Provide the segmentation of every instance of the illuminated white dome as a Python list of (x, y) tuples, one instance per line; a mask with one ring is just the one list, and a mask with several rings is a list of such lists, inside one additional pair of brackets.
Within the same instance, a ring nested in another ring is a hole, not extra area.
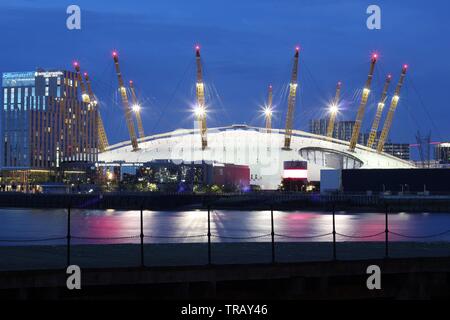
[(281, 181), (284, 161), (303, 160), (308, 162), (308, 180), (313, 181), (320, 181), (320, 170), (326, 168), (413, 168), (411, 163), (384, 153), (379, 154), (373, 149), (358, 145), (354, 152), (350, 152), (348, 142), (296, 130), (292, 131), (291, 150), (281, 150), (284, 142), (284, 130), (272, 129), (269, 134), (264, 128), (251, 127), (244, 125), (234, 125), (229, 127), (214, 128), (208, 129), (207, 135), (208, 143), (208, 148), (202, 151), (199, 131), (195, 129), (180, 129), (167, 133), (145, 137), (139, 140), (139, 151), (133, 151), (129, 141), (116, 144), (111, 146), (104, 152), (99, 154), (99, 161), (109, 162), (122, 161), (136, 163), (142, 163), (157, 159), (166, 159), (188, 161), (213, 161), (221, 163), (229, 163), (250, 166), (251, 184), (260, 185), (262, 189), (276, 189)]

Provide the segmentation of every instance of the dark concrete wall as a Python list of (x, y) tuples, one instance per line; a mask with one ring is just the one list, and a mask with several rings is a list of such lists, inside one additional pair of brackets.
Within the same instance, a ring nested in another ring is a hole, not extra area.
[[(348, 170), (342, 170), (342, 184), (344, 192), (365, 192), (369, 190), (375, 192), (387, 191), (396, 192), (402, 191), (402, 184), (404, 191), (416, 192), (420, 192), (424, 191), (424, 184), (429, 192), (450, 192), (450, 169), (367, 169), (353, 170)], [(385, 188), (383, 191), (383, 184)]]
[[(9, 272), (0, 272), (0, 298), (44, 299), (49, 298), (126, 298), (177, 299), (195, 298), (220, 299), (258, 298), (263, 299), (308, 299), (312, 298), (323, 299), (369, 298), (406, 299), (416, 298), (425, 299), (450, 297), (450, 258), (419, 258), (414, 259), (401, 259), (323, 262), (287, 264), (238, 265), (144, 268), (112, 269), (91, 269), (82, 271), (82, 291), (70, 291), (65, 288), (66, 275), (64, 270)], [(382, 290), (368, 290), (366, 284), (367, 277), (366, 268), (373, 264), (380, 266), (382, 274), (381, 279)]]

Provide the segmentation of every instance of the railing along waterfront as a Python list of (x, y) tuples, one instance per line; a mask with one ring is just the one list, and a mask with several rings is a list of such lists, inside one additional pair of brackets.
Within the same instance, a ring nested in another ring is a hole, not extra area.
[[(24, 244), (58, 241), (66, 240), (66, 264), (69, 265), (73, 262), (72, 250), (74, 247), (73, 240), (100, 240), (104, 241), (111, 240), (139, 240), (139, 259), (141, 268), (147, 266), (145, 259), (146, 251), (152, 244), (145, 243), (145, 239), (158, 239), (170, 241), (178, 239), (187, 240), (207, 239), (207, 264), (210, 265), (214, 264), (213, 257), (214, 246), (215, 244), (214, 239), (223, 240), (231, 240), (234, 242), (240, 243), (253, 240), (268, 239), (265, 243), (270, 243), (270, 249), (271, 263), (280, 263), (277, 259), (277, 244), (282, 240), (303, 241), (307, 242), (316, 239), (332, 236), (332, 241), (328, 241), (332, 252), (328, 260), (337, 260), (339, 257), (339, 250), (337, 245), (346, 241), (338, 241), (338, 236), (344, 239), (364, 240), (372, 238), (378, 237), (384, 234), (384, 254), (382, 258), (386, 259), (390, 258), (390, 247), (392, 243), (389, 236), (392, 235), (400, 238), (411, 239), (430, 239), (450, 234), (450, 229), (444, 229), (449, 226), (444, 226), (442, 231), (431, 234), (407, 234), (400, 232), (394, 231), (390, 229), (389, 218), (390, 211), (388, 206), (385, 207), (384, 218), (384, 230), (372, 233), (355, 235), (342, 232), (336, 228), (336, 205), (333, 205), (330, 211), (332, 217), (329, 232), (325, 232), (311, 235), (299, 234), (288, 234), (279, 232), (275, 229), (274, 218), (274, 206), (270, 205), (265, 211), (270, 213), (270, 222), (268, 225), (270, 232), (247, 236), (235, 236), (225, 235), (211, 231), (211, 216), (214, 211), (212, 206), (208, 206), (204, 213), (207, 214), (207, 227), (203, 233), (188, 235), (159, 235), (145, 234), (144, 229), (144, 208), (142, 205), (139, 211), (139, 234), (124, 236), (83, 236), (79, 234), (74, 234), (72, 228), (72, 207), (66, 209), (67, 216), (66, 234), (59, 236), (52, 236), (40, 238), (27, 238), (21, 239), (15, 238), (0, 238), (0, 244)], [(328, 245), (327, 241), (324, 245)]]

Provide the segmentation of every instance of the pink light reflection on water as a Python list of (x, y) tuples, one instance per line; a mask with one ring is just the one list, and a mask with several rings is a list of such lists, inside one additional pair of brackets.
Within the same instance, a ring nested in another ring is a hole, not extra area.
[[(94, 210), (72, 210), (71, 226), (73, 239), (73, 244), (102, 243), (136, 243), (140, 241), (138, 238), (126, 238), (140, 235), (140, 220), (139, 211), (124, 211), (108, 210), (104, 211)], [(88, 238), (92, 239), (77, 239), (77, 237)], [(94, 239), (96, 238), (105, 238), (103, 239)]]
[[(145, 238), (145, 243), (166, 242), (207, 242), (207, 212), (204, 210), (174, 212), (144, 211), (144, 235), (151, 236), (176, 238)], [(67, 214), (65, 210), (0, 209), (0, 239), (30, 239), (60, 236), (64, 237), (66, 233)], [(72, 210), (71, 228), (73, 236), (109, 238), (139, 236), (140, 232), (140, 211)], [(270, 236), (252, 239), (228, 239), (224, 237), (251, 237), (270, 234), (270, 211), (234, 211), (216, 210), (211, 212), (211, 229), (213, 242), (240, 241), (270, 241)], [(292, 211), (274, 211), (275, 233), (292, 237), (321, 235), (332, 231), (332, 215), (328, 212)], [(450, 229), (450, 213), (394, 213), (389, 215), (389, 227), (391, 231), (407, 235), (419, 236), (439, 233)], [(336, 229), (338, 233), (354, 236), (372, 235), (384, 231), (384, 213), (353, 213), (337, 212), (336, 217)], [(104, 240), (92, 239), (88, 240), (72, 239), (73, 244), (96, 243), (139, 243), (140, 239), (136, 237), (131, 239), (108, 239)], [(332, 241), (332, 235), (309, 239), (296, 239), (276, 237), (276, 241)], [(338, 236), (337, 241), (384, 241), (384, 233), (372, 238), (355, 239)], [(417, 239), (413, 241), (450, 241), (450, 233), (436, 238)], [(390, 233), (389, 238), (392, 241), (412, 241)], [(12, 243), (0, 242), (0, 245), (24, 245)], [(65, 240), (58, 240), (57, 244), (64, 244)], [(190, 238), (195, 235), (203, 235), (203, 237)], [(36, 244), (47, 244), (40, 241)]]
[(332, 232), (332, 215), (323, 212), (319, 213), (309, 212), (292, 212), (276, 211), (274, 214), (274, 225), (275, 233), (286, 236), (288, 237), (277, 237), (277, 241), (289, 242), (294, 241), (331, 241), (331, 235), (321, 237), (300, 239), (302, 238), (288, 238), (291, 237), (308, 237), (322, 235)]

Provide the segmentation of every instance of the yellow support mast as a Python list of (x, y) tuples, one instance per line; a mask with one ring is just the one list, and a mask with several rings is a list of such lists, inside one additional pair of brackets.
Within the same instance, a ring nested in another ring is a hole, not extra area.
[(197, 79), (196, 85), (196, 89), (197, 105), (194, 111), (199, 127), (201, 138), (202, 150), (207, 149), (207, 131), (206, 118), (207, 114), (206, 113), (206, 109), (204, 89), (204, 84), (203, 80), (201, 59), (200, 52), (200, 46), (197, 45), (195, 48), (196, 52)]
[(263, 111), (264, 111), (265, 119), (266, 120), (265, 123), (266, 132), (269, 133), (271, 132), (272, 126), (272, 116), (273, 112), (272, 108), (273, 94), (273, 90), (272, 85), (269, 85), (268, 90), (268, 101), (266, 106)]
[(380, 101), (377, 106), (377, 109), (375, 117), (372, 126), (367, 144), (367, 147), (372, 148), (374, 144), (376, 137), (379, 124), (385, 104), (386, 99), (387, 97), (387, 93), (392, 76), (389, 74), (386, 79), (383, 89), (382, 95)]
[(329, 108), (330, 116), (327, 129), (327, 137), (332, 138), (334, 129), (334, 126), (337, 114), (339, 110), (339, 104), (341, 88), (342, 83), (338, 82), (336, 86), (336, 90), (335, 97), (333, 102), (330, 106)]
[(127, 126), (129, 133), (133, 151), (137, 151), (139, 148), (134, 125), (133, 120), (131, 114), (132, 111), (129, 105), (129, 103), (126, 88), (125, 89), (123, 78), (120, 70), (118, 56), (118, 54), (115, 50), (112, 54), (115, 66), (116, 73), (118, 78), (119, 90), (121, 94), (122, 102), (124, 110)]
[(85, 71), (84, 76), (86, 83), (87, 89), (90, 99), (91, 104), (93, 107), (97, 112), (97, 123), (98, 141), (98, 145), (100, 152), (103, 152), (109, 145), (109, 144), (104, 126), (100, 112), (97, 107), (98, 103), (98, 101), (93, 92), (89, 75)]
[(132, 80), (130, 80), (129, 83), (130, 90), (131, 92), (132, 100), (133, 106), (132, 104), (132, 109), (136, 117), (136, 120), (138, 128), (139, 138), (144, 138), (145, 136), (142, 121), (141, 114), (140, 116), (141, 107), (138, 102), (137, 97), (135, 91), (134, 84)]
[(86, 92), (86, 88), (82, 79), (82, 77), (80, 71), (80, 66), (78, 62), (76, 60), (73, 64), (74, 67), (76, 72), (77, 79), (81, 89), (82, 97), (82, 101), (86, 103), (90, 103), (90, 99), (88, 94)]
[[(88, 132), (90, 131), (86, 125), (87, 121), (86, 122), (87, 113), (82, 113), (77, 121), (78, 126), (78, 130), (82, 131), (82, 137), (81, 141), (82, 144), (81, 149), (83, 150), (90, 146), (93, 148), (97, 145), (97, 141), (93, 141), (90, 139)], [(81, 90), (82, 102), (88, 105), (86, 112), (93, 112), (90, 101), (90, 98), (86, 91), (86, 88), (81, 75), (79, 62), (75, 61), (73, 64), (76, 72), (77, 81)], [(95, 117), (92, 123), (94, 125), (96, 121)]]
[(294, 62), (292, 71), (291, 80), (289, 87), (288, 108), (286, 119), (285, 138), (283, 150), (290, 150), (290, 147), (292, 135), (292, 130), (295, 107), (296, 96), (298, 83), (297, 84), (298, 72), (298, 66), (299, 52), (300, 48), (296, 47), (295, 49)]
[(407, 65), (403, 65), (401, 75), (396, 87), (394, 95), (392, 98), (390, 106), (384, 125), (377, 147), (377, 152), (380, 153), (383, 151), (384, 145), (390, 130), (392, 124), (393, 116), (398, 104), (400, 97), (400, 93), (406, 74), (408, 67)]
[(371, 63), (369, 72), (364, 89), (363, 90), (361, 99), (354, 128), (353, 127), (352, 136), (350, 142), (350, 146), (349, 150), (353, 152), (355, 149), (359, 136), (362, 123), (369, 94), (375, 66), (378, 56), (377, 54), (373, 54), (371, 59)]

